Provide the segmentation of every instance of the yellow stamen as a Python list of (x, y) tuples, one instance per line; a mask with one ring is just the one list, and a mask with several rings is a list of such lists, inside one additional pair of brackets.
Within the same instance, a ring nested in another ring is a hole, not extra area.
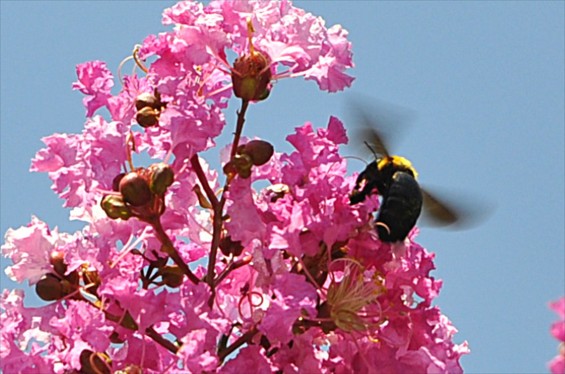
[(366, 311), (366, 307), (376, 303), (378, 297), (382, 292), (382, 287), (378, 278), (369, 281), (365, 281), (364, 276), (364, 269), (360, 263), (350, 258), (335, 260), (334, 264), (340, 261), (346, 263), (343, 272), (343, 276), (340, 282), (336, 281), (334, 272), (330, 272), (331, 280), (327, 295), (327, 300), (330, 307), (330, 316), (334, 323), (340, 328), (345, 331), (365, 331), (370, 329), (375, 323), (374, 321), (380, 319), (380, 313), (376, 314)]

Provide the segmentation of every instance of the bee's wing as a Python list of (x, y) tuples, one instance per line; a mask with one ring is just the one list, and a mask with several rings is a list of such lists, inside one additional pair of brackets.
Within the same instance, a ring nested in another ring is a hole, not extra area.
[(359, 132), (359, 136), (364, 143), (374, 154), (376, 159), (379, 156), (389, 156), (389, 153), (385, 144), (382, 137), (375, 129), (376, 125), (372, 123), (367, 122)]
[(461, 217), (461, 213), (456, 211), (457, 209), (442, 201), (430, 193), (423, 189), (422, 188), (423, 201), (425, 212), (424, 210), (425, 217), (429, 219), (430, 223), (440, 226), (444, 226), (453, 224), (459, 221)]
[(356, 99), (347, 101), (353, 118), (351, 122), (356, 145), (357, 144), (365, 143), (373, 152), (377, 158), (390, 155), (390, 140), (398, 140), (401, 134), (406, 128), (408, 123), (414, 119), (414, 111), (373, 98), (369, 98), (357, 97)]
[[(450, 191), (444, 191), (444, 193), (437, 193), (435, 188), (433, 194), (427, 189), (422, 189), (423, 201), (424, 207), (422, 216), (426, 225), (431, 226), (449, 226), (448, 229), (468, 229), (478, 225), (488, 219), (495, 209), (495, 204), (475, 196), (464, 195)], [(436, 196), (441, 195), (441, 199)]]

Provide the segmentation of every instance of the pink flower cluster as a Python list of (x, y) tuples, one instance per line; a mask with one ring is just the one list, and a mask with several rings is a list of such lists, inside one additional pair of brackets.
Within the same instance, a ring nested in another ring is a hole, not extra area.
[[(415, 228), (404, 243), (381, 243), (372, 226), (373, 214), (380, 204), (376, 195), (355, 206), (348, 202), (356, 178), (346, 173), (347, 164), (338, 149), (349, 140), (341, 120), (331, 116), (325, 129), (305, 123), (286, 139), (296, 150), (289, 154), (276, 152), (268, 142), (258, 139), (248, 141), (241, 137), (246, 111), (268, 98), (274, 80), (302, 76), (317, 83), (320, 89), (335, 92), (348, 87), (353, 79), (344, 72), (353, 66), (347, 32), (338, 25), (327, 29), (322, 19), (293, 6), (289, 1), (214, 1), (206, 6), (189, 0), (164, 11), (163, 23), (174, 25), (174, 31), (148, 37), (133, 56), (144, 74), (121, 78), (121, 91), (113, 95), (114, 77), (102, 61), (79, 64), (74, 88), (83, 93), (87, 119), (81, 134), (55, 134), (43, 139), (46, 146), (33, 158), (31, 171), (48, 172), (54, 190), (71, 210), (71, 219), (84, 221), (84, 228), (74, 233), (61, 233), (34, 216), (28, 226), (7, 231), (1, 253), (14, 263), (5, 270), (12, 280), (30, 283), (46, 304), (37, 308), (24, 307), (22, 290), (3, 290), (1, 297), (0, 369), (4, 372), (46, 373), (91, 372), (95, 373), (268, 372), (410, 372), (461, 373), (460, 357), (469, 352), (466, 342), (457, 345), (452, 340), (457, 331), (433, 303), (442, 283), (431, 275), (434, 255), (415, 243)], [(225, 127), (224, 111), (232, 91), (241, 101), (233, 143), (222, 151), (223, 170), (213, 171), (199, 153), (215, 147), (215, 140)], [(151, 160), (147, 167), (133, 166), (137, 158)], [(231, 54), (238, 56), (235, 64), (227, 62)], [(107, 120), (98, 110), (107, 110)]]
[(555, 301), (549, 303), (549, 307), (558, 315), (558, 320), (551, 325), (550, 331), (552, 336), (560, 342), (558, 349), (558, 353), (548, 364), (549, 369), (552, 374), (565, 374), (565, 296)]

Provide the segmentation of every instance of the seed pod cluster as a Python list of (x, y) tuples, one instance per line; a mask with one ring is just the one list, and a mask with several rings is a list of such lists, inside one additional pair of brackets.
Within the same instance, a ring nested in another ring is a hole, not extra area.
[(115, 193), (105, 195), (101, 202), (101, 207), (111, 219), (121, 219), (126, 220), (133, 216), (141, 218), (162, 214), (164, 210), (164, 195), (168, 188), (174, 181), (174, 173), (169, 165), (164, 163), (156, 163), (147, 168), (140, 168), (128, 173), (122, 173), (116, 176), (113, 181), (113, 189)]
[[(67, 269), (67, 265), (64, 261), (64, 254), (59, 251), (53, 251), (50, 255), (49, 261), (52, 266), (53, 271), (42, 276), (42, 277), (36, 284), (36, 293), (42, 300), (49, 301), (59, 300), (74, 292), (77, 288), (79, 284), (79, 273), (75, 270), (66, 275)], [(80, 295), (78, 294), (74, 297), (80, 299)]]
[(158, 125), (159, 117), (164, 108), (165, 108), (166, 104), (161, 101), (160, 95), (156, 89), (153, 94), (149, 93), (143, 93), (138, 96), (135, 101), (135, 106), (137, 111), (136, 116), (136, 120), (140, 126), (145, 128), (153, 126)]
[(263, 140), (252, 140), (247, 143), (239, 146), (233, 159), (224, 165), (224, 173), (227, 175), (232, 177), (238, 175), (242, 178), (250, 178), (252, 167), (263, 165), (269, 161), (274, 152), (273, 146), (269, 143)]

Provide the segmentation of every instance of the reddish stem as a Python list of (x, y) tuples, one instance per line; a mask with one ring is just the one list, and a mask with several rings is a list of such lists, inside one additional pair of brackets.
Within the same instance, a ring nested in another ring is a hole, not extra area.
[[(223, 210), (226, 200), (226, 192), (228, 191), (230, 182), (228, 179), (225, 184), (220, 202), (217, 204), (213, 204), (214, 213), (213, 222), (213, 235), (210, 254), (207, 271), (206, 279), (206, 283), (208, 283), (212, 289), (212, 294), (214, 294), (214, 290), (215, 264), (223, 227)], [(230, 160), (234, 157), (237, 149), (245, 121), (245, 115), (249, 104), (249, 100), (242, 100), (241, 107), (237, 114), (238, 114), (235, 134), (234, 135), (234, 141), (232, 145), (231, 155)]]
[(249, 100), (242, 100), (242, 104), (240, 109), (237, 114), (238, 114), (237, 121), (236, 130), (234, 136), (234, 140), (232, 144), (230, 159), (233, 159), (236, 153), (243, 128), (245, 120), (245, 114), (247, 110), (249, 104)]
[(158, 218), (148, 223), (150, 223), (154, 229), (157, 236), (162, 245), (162, 249), (174, 262), (183, 272), (194, 284), (198, 284), (200, 281), (189, 268), (187, 264), (181, 258), (170, 239), (164, 231), (159, 218)]
[(156, 342), (174, 354), (178, 352), (179, 348), (174, 344), (157, 333), (153, 327), (153, 325), (145, 330), (146, 335), (148, 336)]
[(191, 157), (190, 161), (193, 169), (197, 176), (200, 182), (209, 201), (214, 209), (220, 204), (214, 192), (210, 186), (205, 174), (201, 166), (198, 155), (196, 154)]

